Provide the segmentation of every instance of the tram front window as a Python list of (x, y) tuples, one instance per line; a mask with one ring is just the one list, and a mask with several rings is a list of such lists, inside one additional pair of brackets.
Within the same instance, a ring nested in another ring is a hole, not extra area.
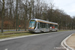
[(35, 21), (31, 20), (29, 24), (29, 28), (34, 29), (35, 25)]

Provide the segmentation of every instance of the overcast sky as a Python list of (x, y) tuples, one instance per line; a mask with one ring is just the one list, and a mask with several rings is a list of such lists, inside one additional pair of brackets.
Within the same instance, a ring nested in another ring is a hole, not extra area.
[(68, 15), (73, 16), (75, 16), (75, 0), (44, 0), (49, 4), (51, 2), (56, 6), (54, 7), (61, 9), (62, 11), (63, 9), (65, 13), (66, 12)]

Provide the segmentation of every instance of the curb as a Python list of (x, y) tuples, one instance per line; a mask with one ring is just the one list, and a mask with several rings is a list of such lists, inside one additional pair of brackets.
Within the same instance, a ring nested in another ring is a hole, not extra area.
[(65, 48), (67, 50), (75, 50), (66, 44), (66, 40), (72, 36), (72, 34), (75, 34), (73, 33), (67, 37), (61, 42), (61, 46)]

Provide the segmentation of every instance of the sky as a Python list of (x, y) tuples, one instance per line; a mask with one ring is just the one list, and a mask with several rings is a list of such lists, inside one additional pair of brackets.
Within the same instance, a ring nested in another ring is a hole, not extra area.
[(57, 8), (64, 11), (64, 12), (72, 17), (75, 16), (75, 0), (45, 0), (46, 3), (50, 4), (50, 1), (53, 5), (54, 3), (55, 8)]

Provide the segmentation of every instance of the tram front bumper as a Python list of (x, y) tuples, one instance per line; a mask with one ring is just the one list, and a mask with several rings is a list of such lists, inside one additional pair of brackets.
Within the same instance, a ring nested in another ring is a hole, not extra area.
[(29, 29), (29, 32), (35, 32), (35, 30), (33, 29)]

